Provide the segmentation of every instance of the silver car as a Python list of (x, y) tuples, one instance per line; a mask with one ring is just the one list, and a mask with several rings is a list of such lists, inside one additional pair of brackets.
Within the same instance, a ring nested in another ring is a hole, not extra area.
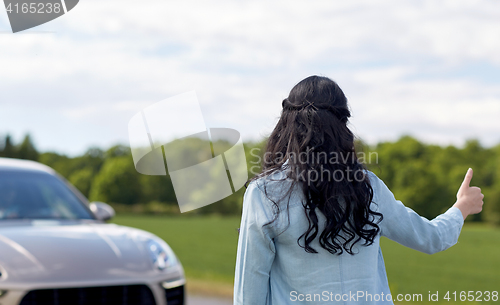
[(184, 288), (185, 280), (183, 268), (170, 247), (161, 238), (142, 230), (104, 223), (114, 215), (114, 211), (109, 205), (102, 203), (89, 203), (85, 197), (50, 168), (37, 162), (12, 159), (0, 158), (0, 305), (56, 305), (102, 304), (139, 305), (184, 305)]

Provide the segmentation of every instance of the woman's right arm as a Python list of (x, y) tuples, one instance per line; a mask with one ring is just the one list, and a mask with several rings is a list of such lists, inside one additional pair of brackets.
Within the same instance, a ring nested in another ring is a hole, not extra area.
[(472, 171), (470, 168), (457, 194), (457, 201), (449, 210), (433, 219), (429, 220), (419, 215), (411, 209), (405, 206), (399, 201), (395, 199), (393, 194), (381, 180), (373, 174), (371, 181), (374, 188), (374, 200), (377, 205), (378, 209), (383, 215), (383, 219), (380, 224), (382, 236), (385, 236), (405, 246), (425, 253), (432, 254), (446, 249), (456, 244), (465, 219), (467, 215), (480, 212), (483, 204), (482, 200), (483, 196), (479, 188), (469, 186), (472, 175)]

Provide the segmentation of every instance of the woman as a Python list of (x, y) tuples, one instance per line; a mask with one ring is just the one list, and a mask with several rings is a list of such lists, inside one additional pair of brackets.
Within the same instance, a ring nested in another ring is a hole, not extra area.
[(383, 182), (358, 161), (354, 147), (354, 136), (347, 126), (350, 115), (345, 95), (335, 82), (325, 77), (311, 76), (298, 83), (282, 103), (283, 109), (280, 119), (268, 140), (261, 174), (250, 180), (244, 198), (238, 246), (234, 293), (234, 305), (330, 304), (334, 303), (353, 304), (393, 304), (379, 242), (381, 235), (406, 246), (430, 254), (445, 250), (456, 243), (465, 218), (482, 210), (483, 196), (479, 187), (468, 187), (473, 174), (470, 168), (457, 194), (457, 201), (448, 211), (431, 221), (423, 218), (397, 200)]

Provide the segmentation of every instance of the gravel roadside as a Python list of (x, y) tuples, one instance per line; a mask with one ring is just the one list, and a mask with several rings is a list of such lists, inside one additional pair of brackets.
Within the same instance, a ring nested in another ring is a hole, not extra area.
[(188, 295), (186, 305), (232, 305), (232, 300), (228, 298), (207, 297), (198, 295)]

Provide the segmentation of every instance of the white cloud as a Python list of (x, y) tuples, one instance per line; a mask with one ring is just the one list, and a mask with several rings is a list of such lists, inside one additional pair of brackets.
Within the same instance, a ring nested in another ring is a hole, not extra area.
[[(0, 34), (0, 132), (31, 129), (43, 149), (49, 141), (57, 149), (74, 153), (82, 151), (91, 143), (127, 142), (126, 122), (140, 108), (183, 92), (196, 89), (208, 126), (237, 128), (247, 138), (255, 138), (269, 132), (279, 114), (281, 101), (296, 82), (311, 74), (323, 74), (337, 80), (350, 99), (353, 110), (353, 122), (359, 134), (374, 141), (411, 131), (425, 139), (459, 143), (472, 133), (490, 144), (500, 141), (491, 130), (500, 129), (497, 122), (500, 93), (497, 84), (486, 81), (491, 71), (465, 77), (470, 66), (485, 65), (500, 71), (500, 40), (495, 39), (500, 31), (500, 3), (488, 1), (354, 1), (344, 2), (320, 1), (183, 1), (109, 1), (86, 0), (62, 17), (24, 34)], [(66, 134), (45, 133), (58, 122), (32, 118), (29, 110), (40, 106), (46, 117), (63, 116), (65, 121)], [(99, 125), (99, 133), (81, 131), (81, 122)], [(454, 126), (467, 119), (467, 131)], [(37, 30), (56, 31), (52, 34), (36, 34)], [(65, 139), (72, 131), (80, 137)], [(462, 75), (454, 74), (454, 69), (462, 69)]]

